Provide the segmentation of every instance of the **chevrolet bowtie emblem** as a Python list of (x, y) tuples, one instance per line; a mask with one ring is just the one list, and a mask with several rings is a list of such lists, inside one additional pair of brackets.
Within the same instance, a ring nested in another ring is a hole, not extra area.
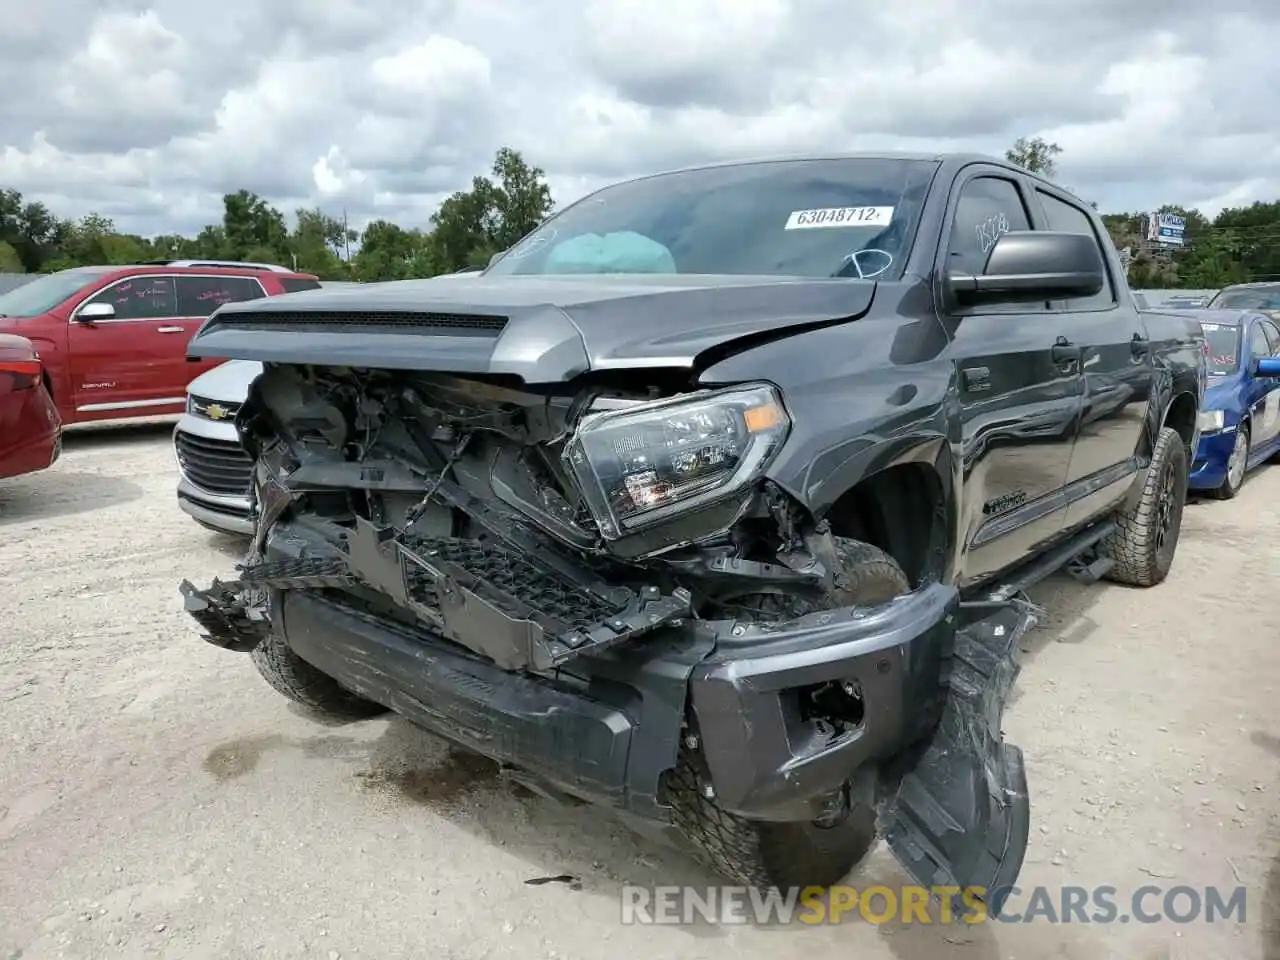
[(229, 415), (229, 411), (224, 407), (217, 404), (211, 404), (206, 407), (205, 413), (207, 417), (212, 420), (220, 420), (224, 419)]

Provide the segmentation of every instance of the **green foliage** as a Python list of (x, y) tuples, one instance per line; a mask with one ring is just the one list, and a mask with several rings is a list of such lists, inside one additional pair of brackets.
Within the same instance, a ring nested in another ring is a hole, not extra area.
[[(1251, 280), (1280, 280), (1280, 200), (1267, 203), (1257, 202), (1248, 207), (1225, 209), (1211, 221), (1199, 211), (1169, 204), (1155, 212), (1178, 214), (1186, 219), (1183, 247), (1166, 252), (1156, 250), (1143, 242), (1143, 219), (1150, 211), (1101, 214), (1102, 219), (1117, 250), (1129, 249), (1133, 257), (1129, 266), (1128, 281), (1133, 288), (1173, 288), (1210, 289)], [(1056, 172), (1056, 159), (1063, 151), (1059, 145), (1039, 138), (1019, 138), (1005, 154), (1008, 161), (1051, 179)]]
[[(43, 272), (90, 264), (122, 264), (154, 259), (195, 258), (242, 259), (280, 263), (328, 280), (382, 281), (424, 277), (485, 265), (493, 254), (508, 248), (547, 218), (554, 204), (542, 169), (527, 163), (518, 151), (503, 147), (496, 155), (488, 175), (474, 177), (469, 188), (454, 193), (443, 201), (425, 228), (402, 226), (381, 218), (368, 224), (362, 234), (347, 228), (344, 219), (320, 209), (296, 209), (291, 228), (284, 214), (259, 195), (243, 190), (225, 195), (222, 222), (208, 225), (192, 238), (170, 234), (148, 238), (120, 233), (110, 219), (94, 213), (74, 221), (58, 218), (43, 203), (26, 201), (16, 190), (0, 189), (0, 272)], [(1280, 200), (1276, 201), (1225, 210), (1211, 220), (1196, 211), (1166, 205), (1161, 212), (1175, 212), (1188, 218), (1184, 246), (1164, 257), (1146, 250), (1142, 241), (1142, 213), (1103, 213), (1102, 218), (1118, 250), (1128, 247), (1134, 254), (1128, 275), (1131, 286), (1209, 288), (1252, 279), (1280, 279)], [(1036, 137), (1018, 139), (1006, 153), (1008, 161), (1052, 178), (1062, 147)]]
[(1039, 137), (1033, 138), (1018, 138), (1005, 155), (1007, 161), (1046, 178), (1052, 178), (1056, 172), (1056, 157), (1062, 153), (1062, 148), (1056, 143), (1049, 143)]
[(457, 192), (445, 200), (431, 218), (429, 229), (406, 228), (382, 219), (370, 222), (361, 233), (347, 227), (345, 219), (320, 209), (297, 209), (291, 229), (283, 213), (258, 195), (244, 189), (224, 196), (222, 222), (205, 226), (196, 236), (164, 235), (149, 238), (119, 233), (111, 219), (92, 213), (76, 221), (56, 218), (42, 203), (29, 203), (15, 190), (0, 189), (0, 272), (48, 272), (88, 264), (125, 264), (149, 260), (187, 258), (233, 259), (280, 263), (327, 280), (355, 279), (369, 281), (425, 277), (486, 263), (492, 254), (507, 248), (538, 225), (552, 209), (552, 198), (541, 169), (528, 165), (517, 151), (505, 147), (497, 152), (489, 177), (475, 177), (469, 190)]

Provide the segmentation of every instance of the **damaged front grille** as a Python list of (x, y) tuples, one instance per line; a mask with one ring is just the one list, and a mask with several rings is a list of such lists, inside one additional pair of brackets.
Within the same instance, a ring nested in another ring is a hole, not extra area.
[(691, 613), (691, 595), (683, 589), (665, 595), (654, 585), (637, 590), (571, 578), (499, 541), (455, 538), (401, 537), (394, 529), (359, 520), (346, 539), (346, 556), (267, 562), (242, 568), (239, 579), (200, 591), (185, 580), (181, 587), (187, 611), (198, 621), (210, 643), (234, 649), (251, 649), (267, 625), (252, 595), (263, 596), (263, 589), (346, 589), (360, 584), (386, 595), (444, 637), (493, 660), (497, 666), (510, 670), (551, 670), (581, 655), (594, 654), (679, 621)]
[[(592, 594), (548, 571), (544, 571), (516, 551), (498, 543), (454, 538), (408, 538), (403, 541), (406, 547), (429, 561), (433, 560), (459, 567), (496, 591), (519, 599), (530, 608), (543, 616), (580, 630), (587, 629), (598, 622), (611, 619), (626, 609), (627, 601), (622, 597), (613, 602)], [(438, 609), (441, 600), (436, 579), (424, 568), (412, 563), (406, 569), (410, 595), (418, 602)]]
[(349, 569), (360, 581), (385, 594), (435, 628), (441, 634), (511, 670), (549, 670), (585, 653), (596, 653), (672, 623), (690, 614), (692, 597), (683, 589), (667, 596), (651, 585), (638, 592), (597, 582), (577, 582), (514, 548), (493, 540), (404, 537), (360, 519), (347, 539)]

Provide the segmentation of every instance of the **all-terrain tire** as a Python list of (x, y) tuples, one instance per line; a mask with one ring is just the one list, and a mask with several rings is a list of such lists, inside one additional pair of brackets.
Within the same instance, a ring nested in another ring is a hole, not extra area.
[(1186, 497), (1188, 478), (1187, 454), (1183, 440), (1175, 430), (1165, 426), (1159, 432), (1141, 492), (1135, 503), (1117, 516), (1118, 529), (1100, 544), (1102, 554), (1115, 562), (1107, 578), (1127, 585), (1147, 587), (1160, 583), (1166, 578), (1175, 556)]
[(1251, 444), (1251, 429), (1248, 421), (1242, 421), (1237, 429), (1236, 439), (1235, 443), (1239, 444), (1239, 440), (1242, 436), (1244, 440), (1244, 448), (1243, 452), (1244, 466), (1240, 474), (1240, 481), (1233, 484), (1231, 477), (1230, 460), (1228, 462), (1228, 468), (1222, 484), (1211, 492), (1212, 496), (1218, 499), (1225, 500), (1233, 499), (1242, 487), (1246, 473)]
[(344, 720), (356, 720), (370, 718), (387, 712), (387, 708), (348, 691), (335, 680), (298, 656), (278, 635), (272, 632), (251, 651), (251, 659), (258, 671), (271, 687), (290, 700), (326, 717)]
[[(856, 803), (841, 822), (826, 827), (810, 823), (767, 823), (750, 820), (721, 809), (703, 790), (711, 782), (698, 752), (682, 745), (676, 769), (669, 780), (667, 796), (674, 824), (689, 841), (695, 857), (715, 872), (737, 884), (781, 888), (812, 886), (828, 887), (838, 882), (863, 858), (875, 840), (875, 811)], [(855, 540), (835, 539), (840, 565), (831, 594), (819, 601), (797, 599), (775, 613), (790, 618), (818, 610), (855, 605), (878, 605), (910, 591), (910, 582), (898, 564), (882, 550)]]

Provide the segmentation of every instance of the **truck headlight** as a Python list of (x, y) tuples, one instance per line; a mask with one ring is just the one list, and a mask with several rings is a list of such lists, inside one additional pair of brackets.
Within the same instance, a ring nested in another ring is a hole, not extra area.
[(775, 388), (764, 383), (632, 406), (626, 409), (590, 414), (583, 418), (563, 454), (603, 535), (610, 540), (706, 502), (730, 495), (756, 479), (784, 441), (792, 425)]
[(1200, 411), (1198, 415), (1198, 425), (1200, 433), (1205, 434), (1220, 432), (1224, 429), (1224, 412), (1221, 410), (1209, 410), (1205, 411)]

